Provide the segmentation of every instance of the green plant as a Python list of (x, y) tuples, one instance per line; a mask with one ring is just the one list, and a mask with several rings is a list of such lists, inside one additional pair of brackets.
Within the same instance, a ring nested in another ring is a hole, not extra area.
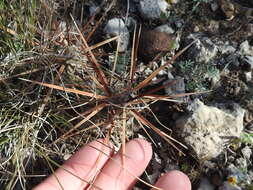
[(240, 139), (241, 139), (241, 142), (248, 144), (248, 145), (253, 146), (253, 133), (251, 133), (243, 132)]
[(219, 75), (219, 70), (214, 66), (209, 63), (204, 64), (196, 63), (190, 60), (188, 60), (186, 61), (180, 62), (176, 64), (177, 67), (179, 71), (186, 80), (186, 90), (189, 91), (198, 91), (210, 89), (210, 80), (213, 78), (217, 77), (218, 73)]

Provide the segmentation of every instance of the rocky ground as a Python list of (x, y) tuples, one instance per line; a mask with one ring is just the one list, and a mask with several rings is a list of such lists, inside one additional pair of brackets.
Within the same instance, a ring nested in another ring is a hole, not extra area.
[[(253, 165), (252, 161), (253, 141), (253, 16), (253, 1), (240, 0), (138, 0), (98, 1), (73, 2), (65, 3), (55, 1), (53, 9), (56, 13), (52, 19), (55, 23), (57, 29), (64, 31), (71, 30), (69, 13), (71, 13), (79, 26), (87, 29), (82, 32), (91, 46), (111, 37), (119, 36), (118, 43), (112, 42), (93, 51), (102, 66), (106, 69), (112, 67), (112, 63), (118, 55), (118, 64), (114, 71), (124, 80), (131, 63), (131, 52), (135, 44), (133, 38), (139, 36), (139, 41), (136, 60), (136, 83), (147, 77), (158, 68), (168, 62), (175, 54), (194, 41), (190, 48), (175, 60), (173, 64), (167, 66), (154, 77), (144, 91), (165, 85), (156, 94), (173, 97), (176, 102), (166, 102), (158, 101), (150, 105), (151, 111), (145, 112), (145, 116), (159, 129), (165, 131), (180, 142), (187, 146), (187, 149), (179, 145), (181, 152), (174, 148), (160, 136), (147, 129), (152, 138), (155, 142), (153, 159), (147, 169), (147, 173), (142, 177), (152, 185), (162, 173), (175, 169), (183, 170), (190, 178), (194, 189), (199, 190), (228, 190), (253, 189)], [(58, 53), (64, 49), (64, 55), (63, 59), (67, 59), (66, 63), (72, 66), (67, 72), (62, 74), (63, 80), (81, 85), (86, 73), (82, 71), (81, 61), (86, 62), (90, 59), (77, 53), (78, 42), (72, 44), (65, 42), (59, 34), (54, 51)], [(40, 140), (55, 151), (53, 155), (56, 160), (62, 161), (81, 144), (72, 139), (56, 145), (52, 145), (57, 136), (63, 133), (63, 129), (49, 127), (50, 131), (38, 129), (39, 137), (47, 140)], [(66, 97), (65, 93), (55, 92), (55, 100), (46, 105), (46, 110), (50, 110), (53, 116), (45, 117), (44, 112), (38, 112), (47, 122), (42, 125), (51, 126), (49, 123), (59, 121), (59, 126), (65, 126), (55, 115), (65, 117), (64, 122), (76, 116), (74, 111), (65, 111), (68, 104), (66, 100), (81, 100), (77, 97)], [(28, 113), (42, 107), (30, 102), (43, 101), (41, 96), (51, 92), (45, 93), (45, 89), (37, 89), (32, 84), (29, 88), (29, 101), (32, 108), (27, 105), (21, 109)], [(141, 127), (136, 127), (127, 131), (127, 138), (139, 137), (150, 139)], [(3, 106), (7, 104), (12, 92), (9, 87), (5, 94), (1, 94), (0, 99)], [(38, 81), (44, 80), (48, 82), (46, 76), (29, 74), (30, 79)], [(21, 85), (27, 87), (24, 82), (20, 82), (15, 77), (4, 81), (7, 86), (16, 81)], [(116, 128), (112, 138), (116, 145), (120, 144), (119, 135)], [(11, 73), (2, 70), (2, 78), (13, 77), (13, 73), (18, 74), (17, 70)], [(84, 137), (94, 138), (102, 135), (94, 131)], [(134, 189), (148, 189), (143, 184), (138, 183)], [(89, 25), (85, 27), (86, 18), (91, 18), (96, 15)], [(0, 157), (5, 163), (9, 153), (3, 153)], [(58, 101), (65, 101), (63, 108), (58, 106)], [(34, 170), (36, 175), (38, 159), (34, 163)], [(133, 118), (129, 118), (128, 124), (133, 126)], [(52, 73), (59, 68), (54, 67), (50, 69)], [(167, 126), (171, 131), (164, 129), (163, 125)], [(17, 189), (22, 187), (22, 185), (16, 185)], [(57, 109), (56, 113), (50, 109)], [(22, 57), (29, 58), (28, 54)], [(81, 101), (72, 106), (77, 106)], [(120, 88), (125, 85), (119, 84)], [(90, 36), (92, 29), (94, 33)], [(49, 30), (47, 35), (51, 35)], [(2, 89), (7, 89), (6, 85)]]

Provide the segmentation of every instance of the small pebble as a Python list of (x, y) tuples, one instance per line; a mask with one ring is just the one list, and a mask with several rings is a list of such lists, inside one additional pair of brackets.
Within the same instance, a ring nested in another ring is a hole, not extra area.
[(214, 13), (217, 9), (218, 11), (219, 5), (216, 3), (218, 2), (214, 2), (212, 3), (211, 4), (211, 9)]
[(250, 55), (248, 56), (253, 55), (253, 47), (251, 46), (250, 45), (248, 41), (247, 40), (241, 43), (239, 48), (240, 50), (239, 51), (241, 55)]
[(140, 12), (142, 17), (147, 20), (163, 20), (164, 18), (169, 16), (169, 4), (164, 0), (141, 0), (139, 3), (139, 12)]
[(244, 77), (246, 82), (248, 82), (252, 80), (252, 72), (250, 71), (248, 72), (244, 72)]
[(196, 25), (193, 30), (195, 32), (199, 32), (200, 30), (200, 28)]
[(113, 18), (108, 21), (104, 29), (105, 33), (110, 37), (118, 36), (119, 34), (119, 52), (123, 52), (127, 50), (128, 45), (129, 41), (129, 32), (123, 20), (118, 18)]
[(164, 32), (168, 34), (172, 34), (176, 32), (171, 28), (171, 27), (166, 24), (164, 25), (162, 25), (155, 28), (155, 30), (156, 30), (160, 32)]
[(249, 160), (252, 154), (252, 151), (250, 147), (249, 146), (245, 146), (241, 151), (244, 157)]

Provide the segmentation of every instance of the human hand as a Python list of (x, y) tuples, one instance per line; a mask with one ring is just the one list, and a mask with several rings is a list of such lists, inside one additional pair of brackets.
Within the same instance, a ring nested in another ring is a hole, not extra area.
[[(126, 148), (124, 170), (122, 163), (122, 154), (119, 152), (110, 159), (108, 155), (112, 155), (112, 149), (103, 145), (103, 140), (99, 139), (101, 143), (94, 141), (83, 147), (70, 158), (61, 168), (57, 169), (55, 173), (49, 177), (43, 182), (34, 188), (33, 190), (82, 190), (86, 189), (93, 190), (127, 190), (132, 188), (136, 181), (136, 176), (140, 176), (147, 166), (152, 156), (152, 147), (148, 142), (142, 139), (136, 139), (132, 140), (126, 144)], [(191, 190), (191, 184), (189, 178), (183, 173), (179, 171), (171, 171), (162, 176), (154, 186), (164, 190)], [(151, 189), (155, 190), (155, 188)]]

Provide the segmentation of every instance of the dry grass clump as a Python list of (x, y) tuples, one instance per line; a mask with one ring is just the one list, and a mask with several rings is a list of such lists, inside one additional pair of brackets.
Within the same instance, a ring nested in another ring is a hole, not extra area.
[[(112, 6), (114, 1), (108, 4), (103, 1), (102, 5), (108, 7), (103, 11), (99, 10), (83, 24), (86, 21), (73, 18), (71, 12), (63, 13), (70, 15), (65, 19), (61, 20), (57, 12), (54, 8), (55, 2), (38, 1), (26, 0), (29, 5), (23, 12), (14, 12), (23, 6), (14, 1), (15, 6), (10, 6), (4, 1), (0, 3), (0, 8), (6, 8), (13, 11), (13, 19), (1, 18), (0, 28), (13, 44), (18, 45), (9, 35), (25, 37), (19, 39), (23, 46), (11, 51), (10, 44), (0, 51), (5, 53), (0, 71), (0, 102), (1, 106), (0, 113), (0, 141), (1, 159), (0, 170), (1, 174), (0, 187), (6, 189), (13, 189), (17, 188), (30, 189), (36, 179), (42, 177), (49, 172), (53, 172), (58, 163), (50, 157), (54, 156), (62, 161), (65, 156), (72, 153), (79, 146), (99, 137), (110, 138), (122, 146), (122, 154), (123, 156), (125, 143), (133, 134), (132, 129), (137, 127), (143, 129), (152, 142), (156, 143), (148, 133), (146, 129), (152, 129), (181, 153), (181, 148), (185, 146), (168, 135), (171, 131), (163, 125), (163, 130), (157, 127), (150, 121), (144, 117), (147, 112), (159, 122), (149, 106), (157, 101), (173, 101), (174, 97), (155, 94), (171, 82), (150, 90), (146, 88), (160, 71), (164, 69), (186, 50), (190, 45), (179, 52), (168, 61), (154, 71), (146, 78), (140, 78), (138, 74), (137, 55), (139, 34), (135, 29), (131, 57), (116, 52), (108, 65), (104, 64), (105, 57), (109, 56), (101, 47), (111, 42), (116, 41), (118, 37), (107, 39), (99, 43), (92, 43), (92, 37)], [(42, 157), (48, 166), (46, 170), (43, 165), (38, 169), (41, 173), (34, 171), (36, 167), (31, 169), (34, 162)], [(122, 57), (129, 60), (125, 70), (121, 74), (118, 65)], [(20, 15), (24, 15), (25, 20), (20, 20)], [(99, 11), (101, 17), (95, 19)], [(8, 26), (15, 26), (17, 22), (19, 27), (15, 28)], [(66, 4), (62, 9), (67, 10)], [(88, 25), (93, 21), (95, 25)]]

